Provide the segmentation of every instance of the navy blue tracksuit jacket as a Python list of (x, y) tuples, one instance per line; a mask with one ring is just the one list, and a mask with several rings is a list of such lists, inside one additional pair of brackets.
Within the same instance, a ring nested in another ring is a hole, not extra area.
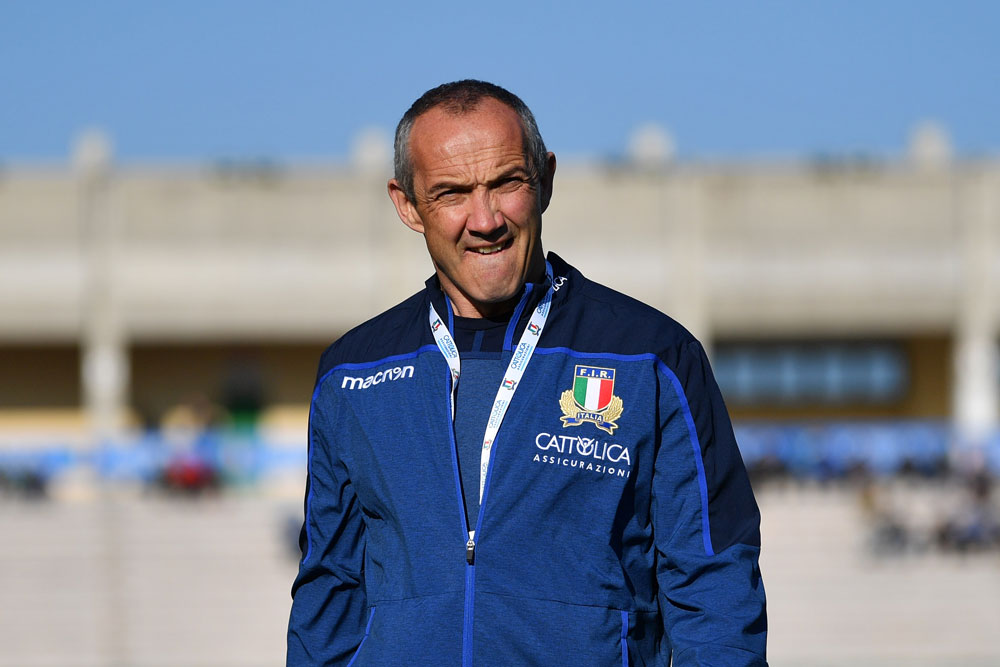
[[(555, 287), (550, 315), (497, 436), (478, 517), (466, 520), (450, 407), (450, 371), (431, 334), (427, 306), (451, 313), (434, 277), (421, 292), (343, 336), (322, 357), (310, 413), (308, 475), (299, 573), (292, 587), (293, 602), (288, 633), (288, 665), (573, 666), (676, 665), (765, 665), (765, 596), (758, 566), (759, 514), (724, 405), (701, 345), (675, 321), (642, 303), (594, 283), (551, 253)], [(528, 285), (504, 338), (504, 366), (512, 353), (548, 283)], [(468, 531), (476, 529), (473, 558), (467, 551)]]

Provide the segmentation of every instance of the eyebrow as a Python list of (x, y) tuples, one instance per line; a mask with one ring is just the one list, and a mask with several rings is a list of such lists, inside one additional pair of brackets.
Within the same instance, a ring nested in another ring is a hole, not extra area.
[(469, 192), (472, 188), (469, 184), (449, 181), (443, 181), (435, 184), (426, 191), (426, 195), (430, 197), (444, 191), (453, 190), (461, 192)]
[(487, 184), (491, 186), (495, 185), (512, 177), (518, 176), (522, 176), (526, 178), (530, 178), (530, 172), (526, 166), (517, 165), (512, 167), (498, 175), (496, 178), (490, 180)]
[[(432, 197), (438, 193), (450, 190), (454, 190), (460, 192), (466, 192), (470, 191), (474, 188), (467, 183), (452, 181), (441, 181), (428, 188), (425, 195)], [(493, 187), (502, 182), (512, 177), (518, 176), (529, 177), (530, 173), (528, 169), (524, 166), (514, 166), (501, 173), (495, 177), (486, 182), (487, 187)]]

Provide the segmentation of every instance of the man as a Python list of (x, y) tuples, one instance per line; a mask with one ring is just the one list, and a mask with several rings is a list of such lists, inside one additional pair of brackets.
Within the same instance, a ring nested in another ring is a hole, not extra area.
[(574, 665), (668, 665), (734, 665), (763, 665), (766, 628), (764, 593), (758, 568), (759, 516), (727, 414), (701, 346), (679, 324), (649, 307), (590, 281), (554, 254), (542, 254), (541, 217), (551, 198), (556, 158), (546, 150), (532, 114), (518, 97), (489, 83), (462, 80), (427, 91), (403, 117), (396, 132), (395, 175), (387, 189), (404, 224), (423, 235), (436, 272), (423, 291), (345, 335), (327, 350), (321, 361), (310, 414), (308, 475), (300, 570), (295, 582), (288, 638), (288, 665)]

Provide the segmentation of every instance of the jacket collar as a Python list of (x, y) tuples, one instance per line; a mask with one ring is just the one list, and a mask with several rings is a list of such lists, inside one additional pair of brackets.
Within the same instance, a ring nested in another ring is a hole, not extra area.
[[(517, 336), (526, 327), (534, 309), (541, 300), (549, 286), (548, 278), (543, 275), (540, 281), (527, 283), (522, 289), (521, 298), (513, 314), (518, 320), (509, 324), (505, 339), (505, 349), (510, 349), (513, 340), (515, 345)], [(433, 304), (435, 309), (443, 318), (447, 317), (449, 330), (454, 333), (454, 314), (450, 308), (436, 273), (425, 281), (428, 299)], [(555, 254), (550, 252), (547, 258), (552, 265), (554, 278), (556, 283), (565, 282), (565, 278), (573, 269), (564, 261)]]

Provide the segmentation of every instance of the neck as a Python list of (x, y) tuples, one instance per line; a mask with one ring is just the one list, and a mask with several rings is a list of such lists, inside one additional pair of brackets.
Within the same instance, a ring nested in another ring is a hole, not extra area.
[[(438, 279), (442, 289), (447, 295), (452, 305), (452, 309), (455, 315), (468, 318), (486, 318), (494, 320), (509, 319), (523, 295), (524, 283), (512, 297), (504, 301), (492, 302), (478, 302), (470, 298), (460, 289), (438, 271)], [(527, 282), (541, 282), (545, 275), (545, 262), (543, 257), (539, 262), (535, 262), (527, 278)]]
[(468, 298), (461, 291), (444, 289), (451, 303), (454, 314), (460, 317), (471, 318), (487, 318), (493, 320), (509, 319), (522, 295), (520, 290), (514, 297), (505, 301), (492, 303), (477, 303)]

